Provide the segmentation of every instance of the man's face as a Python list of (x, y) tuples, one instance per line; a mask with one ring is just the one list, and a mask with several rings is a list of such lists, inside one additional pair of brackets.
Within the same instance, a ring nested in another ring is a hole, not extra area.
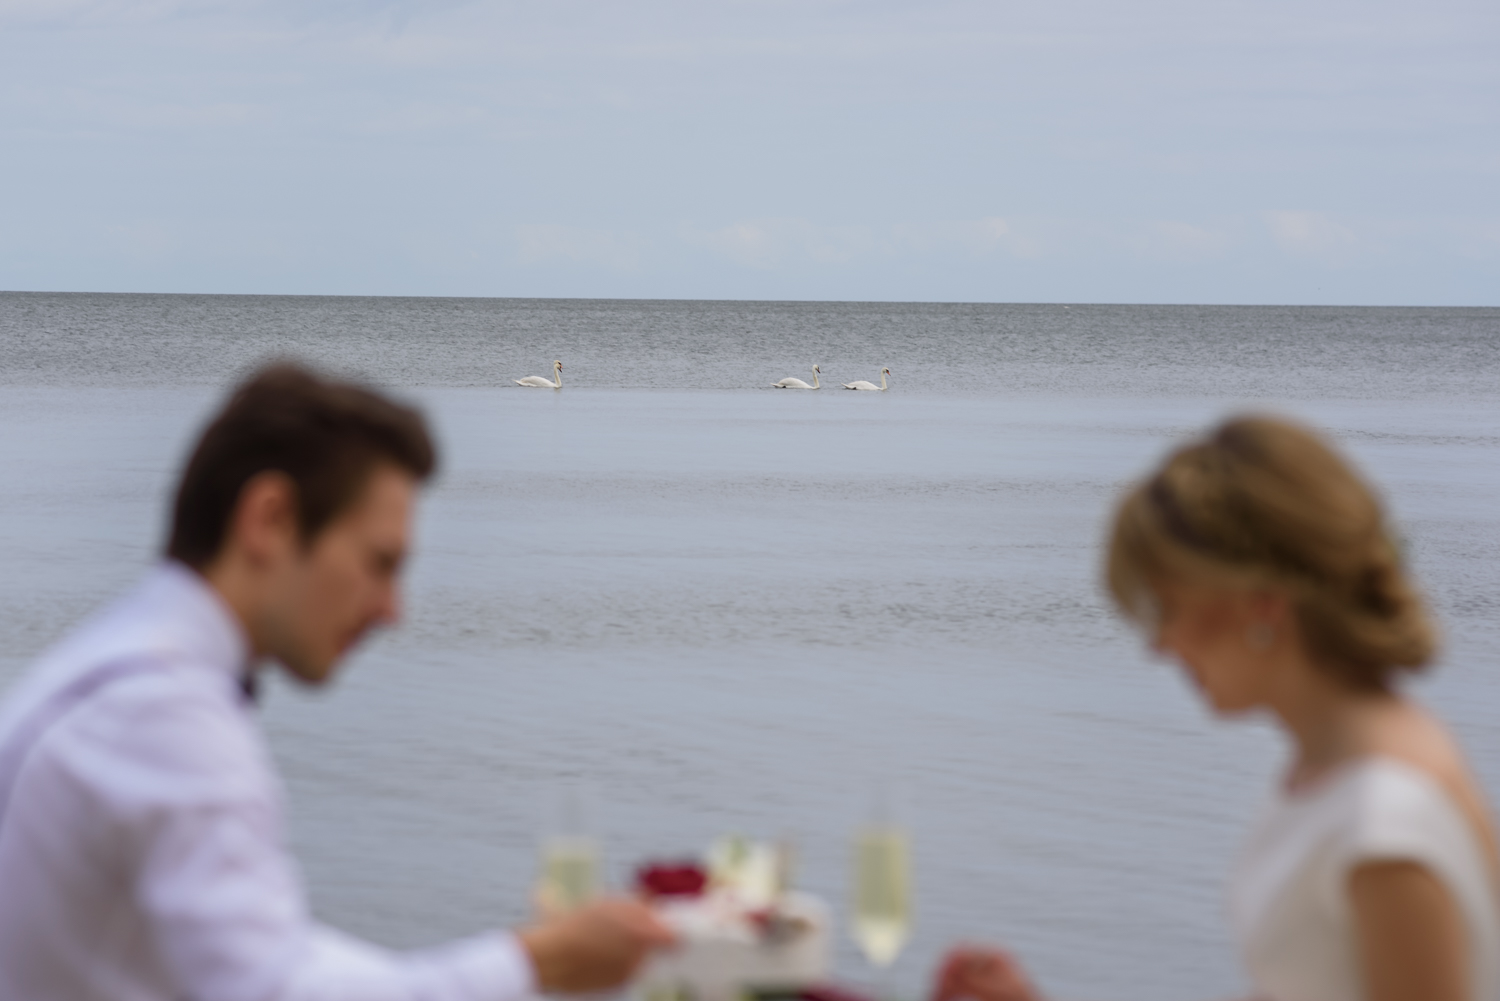
[(314, 686), (327, 681), (337, 663), (371, 628), (396, 622), (400, 612), (399, 573), (407, 553), (416, 491), (415, 478), (391, 464), (377, 465), (359, 498), (324, 528), (305, 548), (301, 546), (277, 576), (277, 593), (265, 622), (266, 652), (280, 661), (295, 678)]

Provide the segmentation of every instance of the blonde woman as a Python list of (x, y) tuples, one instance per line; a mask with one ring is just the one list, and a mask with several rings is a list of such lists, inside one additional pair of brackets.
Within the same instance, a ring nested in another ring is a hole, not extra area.
[[(1400, 692), (1400, 676), (1425, 668), (1434, 653), (1434, 631), (1375, 495), (1343, 458), (1315, 434), (1278, 419), (1247, 417), (1227, 421), (1207, 438), (1179, 450), (1123, 499), (1115, 515), (1107, 561), (1108, 586), (1120, 608), (1143, 627), (1154, 648), (1178, 662), (1217, 717), (1269, 713), (1289, 741), (1289, 760), (1271, 805), (1247, 843), (1230, 888), (1232, 927), (1258, 998), (1268, 1001), (1496, 1001), (1500, 993), (1500, 861), (1486, 802), (1457, 745), (1442, 723)], [(951, 951), (938, 974), (934, 1001), (1031, 1001), (1039, 996), (1019, 965), (1001, 950), (964, 947)]]

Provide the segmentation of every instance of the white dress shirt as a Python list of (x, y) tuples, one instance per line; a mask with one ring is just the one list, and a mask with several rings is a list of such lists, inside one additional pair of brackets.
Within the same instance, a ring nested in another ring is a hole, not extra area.
[(297, 866), (283, 845), (282, 792), (259, 728), (240, 688), (249, 648), (237, 621), (200, 576), (169, 562), (151, 572), (141, 585), (45, 654), (0, 706), (0, 1000), (13, 1001), (515, 1001), (535, 991), (531, 964), (513, 935), (496, 931), (437, 949), (403, 954), (388, 952), (316, 923), (310, 918)]

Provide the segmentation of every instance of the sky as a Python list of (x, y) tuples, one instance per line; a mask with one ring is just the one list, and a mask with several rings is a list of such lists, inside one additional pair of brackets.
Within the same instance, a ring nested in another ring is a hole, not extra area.
[(1500, 305), (1500, 4), (1492, 0), (1058, 0), (878, 2), (874, 0), (492, 0), (0, 0), (0, 290), (727, 299)]

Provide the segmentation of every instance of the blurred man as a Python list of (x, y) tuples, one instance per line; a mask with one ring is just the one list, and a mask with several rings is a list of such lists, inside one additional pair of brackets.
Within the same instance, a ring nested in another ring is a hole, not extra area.
[(668, 934), (640, 904), (608, 900), (514, 934), (497, 930), (427, 952), (392, 954), (313, 922), (295, 866), (284, 850), (280, 787), (253, 711), (256, 666), (269, 659), (302, 683), (320, 685), (369, 629), (398, 619), (401, 571), (418, 488), (433, 472), (436, 453), (420, 414), (358, 386), (325, 380), (294, 367), (277, 365), (242, 385), (200, 439), (179, 484), (167, 557), (138, 587), (46, 653), (0, 707), (0, 997), (8, 1001), (409, 1001), (514, 1001), (535, 992), (592, 991), (617, 987)]

